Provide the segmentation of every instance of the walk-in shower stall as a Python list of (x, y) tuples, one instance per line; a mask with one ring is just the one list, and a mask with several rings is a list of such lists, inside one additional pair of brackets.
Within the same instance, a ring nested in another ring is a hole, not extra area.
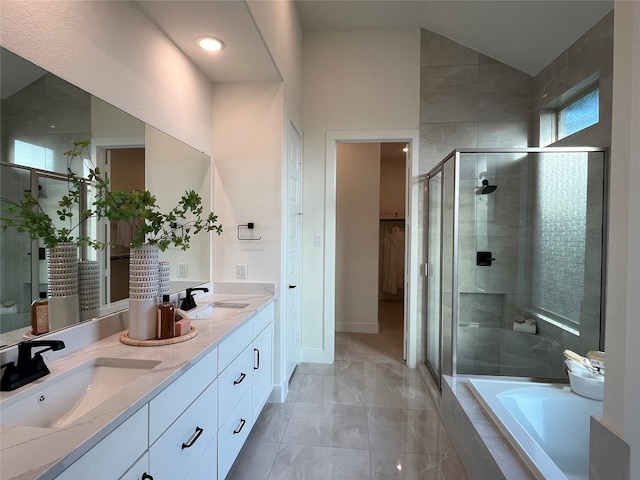
[(569, 349), (582, 353), (603, 348), (604, 266), (607, 183), (606, 151), (595, 148), (530, 148), (501, 150), (455, 150), (426, 176), (426, 265), (425, 312), (426, 365), (439, 383), (442, 375), (471, 374), (501, 375), (565, 380), (562, 350)]

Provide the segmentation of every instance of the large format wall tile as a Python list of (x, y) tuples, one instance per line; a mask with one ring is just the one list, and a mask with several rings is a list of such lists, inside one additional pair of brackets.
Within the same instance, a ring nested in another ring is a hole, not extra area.
[(423, 29), (421, 32), (421, 66), (461, 65), (475, 65), (479, 63), (480, 54), (476, 51), (431, 31)]
[(530, 122), (533, 110), (532, 91), (534, 82), (531, 76), (503, 64), (497, 64), (479, 65), (478, 80), (478, 121), (509, 121)]
[(468, 122), (477, 120), (478, 100), (478, 65), (456, 65), (454, 66), (428, 67), (421, 67), (421, 87), (420, 122)]

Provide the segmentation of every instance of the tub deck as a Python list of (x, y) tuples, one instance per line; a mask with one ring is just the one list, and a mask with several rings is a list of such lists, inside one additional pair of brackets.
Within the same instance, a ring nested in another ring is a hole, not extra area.
[(598, 416), (602, 414), (602, 402), (585, 398), (573, 393), (567, 385), (559, 384), (546, 384), (495, 379), (469, 379), (470, 388), (488, 414), (522, 458), (537, 479), (562, 479), (577, 480), (588, 479), (589, 425), (591, 416)]

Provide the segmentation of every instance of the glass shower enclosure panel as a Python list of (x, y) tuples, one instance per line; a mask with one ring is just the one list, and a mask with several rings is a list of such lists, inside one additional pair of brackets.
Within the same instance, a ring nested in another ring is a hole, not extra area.
[(464, 374), (483, 374), (554, 379), (565, 379), (562, 351), (568, 349), (581, 353), (603, 348), (602, 322), (602, 300), (606, 181), (604, 152), (587, 149), (570, 151), (550, 148), (519, 151), (460, 152), (458, 264), (456, 269), (458, 302), (456, 326), (456, 372)]
[[(33, 299), (32, 284), (32, 243), (28, 233), (19, 232), (14, 228), (9, 228), (2, 232), (0, 243), (0, 283), (1, 301), (0, 333), (12, 331), (27, 325), (30, 320), (30, 305)], [(11, 214), (6, 208), (11, 204), (17, 204), (22, 198), (25, 189), (31, 189), (31, 176), (29, 170), (8, 165), (1, 165), (0, 195), (2, 199), (2, 216)]]
[(426, 301), (427, 307), (426, 330), (426, 362), (432, 374), (439, 384), (441, 376), (441, 286), (441, 279), (442, 217), (443, 205), (442, 201), (443, 181), (443, 171), (438, 171), (429, 177), (427, 189), (428, 234), (427, 241), (427, 288)]

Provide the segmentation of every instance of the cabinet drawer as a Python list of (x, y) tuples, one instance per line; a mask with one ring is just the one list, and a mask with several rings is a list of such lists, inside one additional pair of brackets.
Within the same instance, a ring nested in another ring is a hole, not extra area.
[(197, 462), (217, 435), (217, 421), (216, 417), (217, 397), (217, 381), (212, 383), (151, 447), (149, 453), (150, 473), (155, 480), (175, 480), (186, 478), (190, 467)]
[(228, 337), (221, 342), (218, 347), (219, 354), (218, 359), (218, 373), (222, 372), (238, 355), (241, 352), (250, 344), (253, 338), (252, 334), (253, 330), (252, 321), (248, 320), (243, 324)]
[(252, 397), (251, 392), (247, 392), (242, 398), (227, 420), (218, 432), (218, 479), (224, 479), (229, 471), (245, 441), (253, 425), (252, 410)]
[(271, 302), (262, 310), (255, 315), (253, 319), (253, 337), (255, 337), (262, 332), (267, 325), (274, 320), (274, 302)]
[(217, 352), (215, 348), (195, 365), (188, 370), (150, 401), (149, 406), (149, 443), (153, 444), (156, 440), (192, 402), (217, 376)]
[(186, 478), (190, 480), (212, 480), (217, 478), (217, 450), (218, 446), (217, 441), (217, 435), (207, 447), (201, 457), (189, 472)]
[(149, 459), (148, 452), (145, 452), (143, 456), (118, 480), (141, 480), (147, 477), (143, 477), (146, 473), (148, 476), (149, 468)]
[(241, 353), (220, 375), (218, 379), (219, 385), (218, 410), (218, 424), (221, 425), (227, 418), (242, 397), (247, 391), (251, 391), (252, 385), (254, 358), (253, 347), (247, 347)]
[(85, 478), (111, 480), (121, 477), (143, 454), (147, 448), (148, 409), (145, 405), (62, 473), (56, 479), (63, 480), (76, 480)]

